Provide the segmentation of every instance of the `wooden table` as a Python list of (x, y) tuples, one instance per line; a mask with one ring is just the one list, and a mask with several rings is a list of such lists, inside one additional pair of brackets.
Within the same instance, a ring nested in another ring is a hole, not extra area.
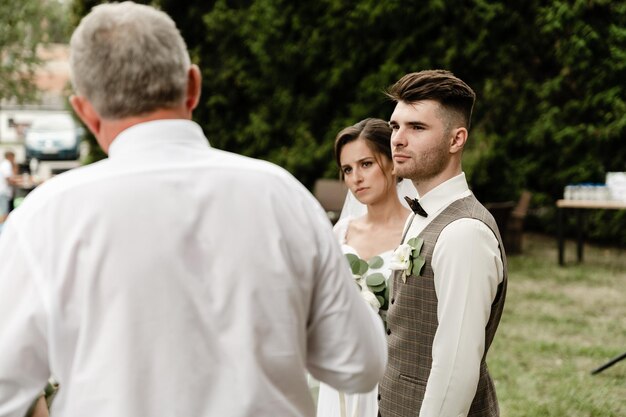
[(583, 262), (584, 233), (585, 225), (584, 210), (599, 209), (626, 209), (626, 201), (606, 200), (607, 201), (592, 200), (565, 200), (561, 199), (556, 201), (557, 211), (557, 228), (558, 250), (558, 259), (559, 265), (564, 265), (564, 250), (563, 223), (564, 211), (568, 209), (574, 210), (577, 217), (577, 258), (578, 262)]

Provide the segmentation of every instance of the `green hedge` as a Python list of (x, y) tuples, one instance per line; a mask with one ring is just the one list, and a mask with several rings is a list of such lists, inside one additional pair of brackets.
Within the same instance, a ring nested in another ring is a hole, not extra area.
[[(273, 161), (285, 167), (310, 188), (317, 177), (337, 177), (332, 155), (332, 140), (339, 129), (366, 117), (388, 118), (393, 108), (380, 91), (408, 72), (441, 67), (452, 71), (476, 89), (478, 99), (464, 165), (475, 193), (485, 202), (515, 199), (523, 188), (534, 192), (533, 206), (547, 208), (528, 224), (550, 231), (554, 220), (554, 203), (569, 182), (603, 182), (606, 171), (625, 171), (626, 147), (620, 144), (626, 127), (626, 4), (607, 0), (543, 1), (432, 0), (419, 2), (364, 0), (359, 1), (327, 0), (295, 2), (283, 0), (215, 1), (189, 1), (162, 0), (155, 2), (177, 21), (192, 53), (192, 59), (201, 66), (204, 78), (203, 97), (195, 116), (215, 147)], [(591, 221), (592, 237), (618, 242), (626, 241), (624, 215), (613, 211)], [(75, 10), (85, 12), (85, 1), (75, 0)]]

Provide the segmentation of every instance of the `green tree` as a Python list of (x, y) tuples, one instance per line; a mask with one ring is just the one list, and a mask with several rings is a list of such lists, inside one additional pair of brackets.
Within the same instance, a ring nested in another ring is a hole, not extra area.
[(287, 168), (309, 187), (320, 176), (337, 176), (337, 171), (332, 162), (332, 143), (337, 130), (368, 116), (389, 117), (390, 105), (381, 93), (382, 88), (402, 72), (401, 67), (387, 58), (390, 53), (386, 39), (397, 39), (395, 23), (390, 16), (403, 16), (403, 5), (399, 2), (380, 2), (374, 1), (348, 2), (333, 0), (310, 2), (260, 0), (239, 3), (236, 7), (223, 0), (216, 1), (210, 12), (204, 15), (206, 34), (197, 47), (201, 52), (205, 88), (204, 103), (196, 115), (205, 127), (211, 141), (219, 147), (270, 160)]
[(35, 70), (41, 64), (37, 56), (37, 48), (48, 42), (66, 42), (69, 32), (66, 18), (67, 14), (63, 12), (64, 5), (56, 1), (38, 0), (22, 0), (20, 1), (0, 1), (0, 99), (8, 100), (13, 99), (22, 102), (33, 100), (37, 95), (32, 83)]
[[(514, 200), (525, 187), (533, 192), (535, 205), (552, 206), (567, 183), (586, 181), (603, 182), (605, 171), (625, 171), (626, 148), (620, 144), (626, 128), (626, 86), (621, 82), (626, 76), (626, 3), (603, 0), (496, 1), (492, 0), (431, 0), (416, 2), (361, 0), (326, 0), (295, 2), (284, 0), (231, 0), (195, 1), (155, 0), (178, 24), (190, 48), (192, 59), (202, 67), (204, 81), (202, 101), (195, 115), (214, 146), (281, 164), (309, 187), (317, 177), (338, 175), (332, 157), (333, 136), (343, 127), (366, 117), (388, 118), (393, 108), (380, 92), (405, 73), (430, 68), (448, 68), (474, 88), (478, 98), (464, 164), (472, 189), (483, 201)], [(593, 225), (596, 236), (626, 242), (622, 214), (616, 213)], [(75, 0), (75, 4), (93, 4), (93, 0)], [(542, 227), (552, 228), (550, 215)]]

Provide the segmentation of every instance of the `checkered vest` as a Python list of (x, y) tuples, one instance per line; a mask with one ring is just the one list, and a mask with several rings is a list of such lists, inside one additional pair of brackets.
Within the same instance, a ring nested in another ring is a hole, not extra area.
[(497, 329), (502, 313), (507, 288), (507, 265), (501, 237), (493, 216), (472, 195), (455, 201), (440, 213), (420, 234), (424, 241), (421, 253), (426, 262), (420, 276), (409, 276), (404, 284), (401, 279), (402, 271), (394, 271), (392, 301), (387, 314), (389, 357), (387, 369), (379, 387), (379, 408), (381, 417), (399, 417), (418, 416), (419, 414), (432, 364), (432, 347), (434, 336), (438, 326), (437, 311), (437, 298), (434, 285), (434, 275), (431, 264), (434, 247), (441, 232), (451, 222), (463, 218), (472, 218), (482, 221), (493, 231), (499, 242), (504, 269), (504, 276), (491, 307), (491, 313), (486, 327), (485, 342), (485, 350), (480, 366), (480, 375), (476, 393), (469, 411), (468, 417), (490, 417), (499, 416), (499, 408), (494, 385), (487, 368), (485, 358)]

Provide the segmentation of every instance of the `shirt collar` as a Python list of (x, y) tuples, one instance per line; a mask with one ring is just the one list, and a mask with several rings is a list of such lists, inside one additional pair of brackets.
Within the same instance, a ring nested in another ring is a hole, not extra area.
[(196, 123), (192, 121), (183, 119), (163, 119), (140, 123), (132, 126), (124, 130), (114, 139), (109, 148), (109, 158), (115, 158), (122, 155), (138, 153), (160, 148), (165, 144), (183, 143), (187, 145), (206, 147), (210, 146), (200, 126)]
[(464, 172), (444, 182), (431, 190), (418, 199), (424, 209), (429, 215), (430, 218), (453, 202), (460, 198), (465, 197), (471, 194), (466, 179)]

